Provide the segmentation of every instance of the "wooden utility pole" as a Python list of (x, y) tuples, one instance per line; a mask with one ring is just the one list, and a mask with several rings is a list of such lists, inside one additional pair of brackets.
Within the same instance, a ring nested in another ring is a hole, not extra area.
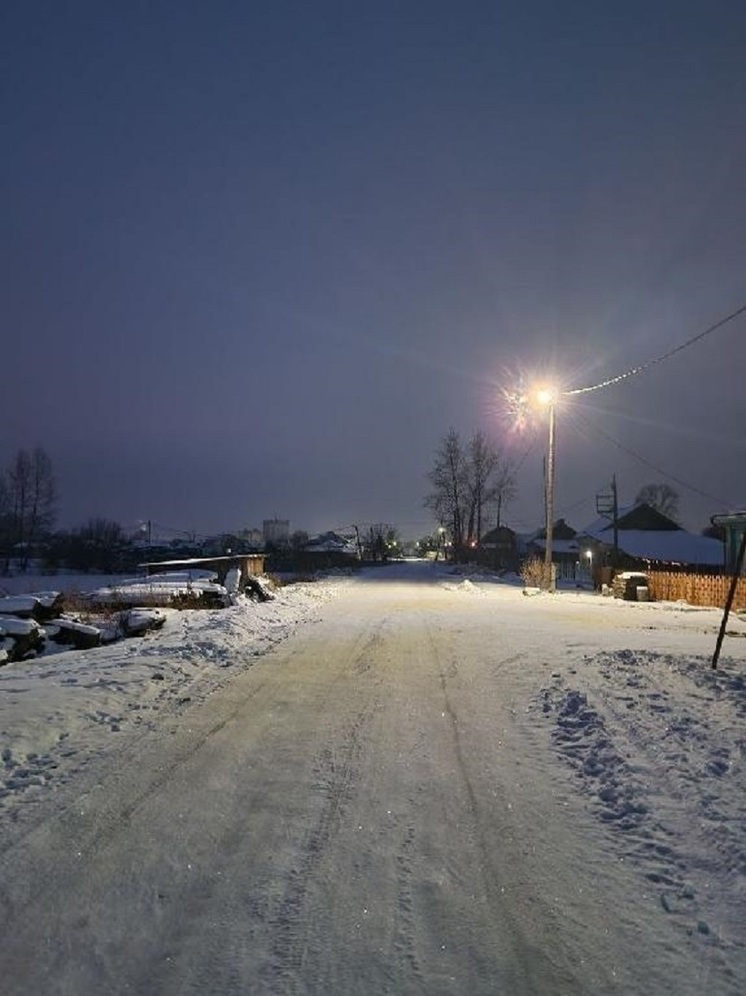
[(746, 529), (741, 540), (733, 575), (731, 581), (721, 624), (711, 665), (712, 669), (716, 669), (724, 636), (726, 630), (727, 622), (734, 598), (738, 583), (741, 576), (746, 552)]
[(555, 460), (555, 428), (556, 424), (555, 405), (553, 401), (549, 404), (549, 442), (546, 475), (546, 531), (545, 554), (545, 569), (548, 585), (551, 591), (554, 588), (552, 570), (553, 538), (554, 494)]

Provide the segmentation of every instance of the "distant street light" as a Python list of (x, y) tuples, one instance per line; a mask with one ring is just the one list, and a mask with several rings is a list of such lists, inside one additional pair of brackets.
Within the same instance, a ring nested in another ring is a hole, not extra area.
[(438, 545), (438, 549), (436, 552), (436, 560), (437, 560), (442, 547), (443, 553), (443, 559), (446, 560), (445, 543), (444, 539), (446, 531), (442, 525), (438, 527), (439, 540)]

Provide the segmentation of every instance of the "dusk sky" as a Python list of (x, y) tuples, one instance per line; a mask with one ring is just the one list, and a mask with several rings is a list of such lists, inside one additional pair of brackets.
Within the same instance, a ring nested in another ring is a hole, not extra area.
[[(746, 6), (737, 2), (440, 2), (249, 2), (4, 0), (0, 17), (2, 60), (2, 361), (0, 463), (4, 468), (19, 447), (45, 447), (60, 486), (59, 526), (71, 527), (101, 515), (132, 529), (140, 519), (201, 534), (251, 527), (275, 515), (310, 533), (356, 523), (389, 522), (414, 539), (434, 526), (422, 503), (436, 447), (451, 425), (467, 436), (481, 428), (522, 465), (505, 522), (522, 532), (542, 525), (545, 422), (522, 434), (511, 430), (502, 391), (548, 376), (569, 389), (597, 383), (666, 352), (746, 303)], [(558, 409), (556, 513), (579, 529), (595, 517), (595, 497), (616, 473), (623, 505), (647, 482), (669, 483), (680, 492), (684, 524), (699, 532), (715, 512), (746, 503), (746, 315), (670, 359), (605, 390), (564, 400)]]

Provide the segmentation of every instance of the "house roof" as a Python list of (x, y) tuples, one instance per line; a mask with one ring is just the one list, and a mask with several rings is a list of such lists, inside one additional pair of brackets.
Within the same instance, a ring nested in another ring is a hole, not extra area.
[(194, 557), (142, 563), (139, 566), (147, 568), (152, 567), (198, 567), (201, 565), (220, 563), (235, 563), (247, 559), (253, 559), (264, 558), (264, 551), (248, 551), (240, 553), (225, 555), (198, 557)]
[(741, 510), (736, 510), (721, 514), (711, 516), (711, 522), (715, 525), (739, 525), (746, 521), (746, 509)]
[(511, 543), (515, 541), (516, 535), (509, 527), (503, 525), (495, 528), (482, 536), (480, 545), (484, 546), (486, 545), (510, 542)]
[[(684, 531), (681, 526), (672, 519), (646, 503), (639, 503), (619, 508), (617, 514), (617, 530), (622, 531)], [(605, 539), (604, 535), (613, 532), (613, 521), (607, 516), (600, 516), (581, 531), (582, 535), (589, 536), (599, 539)]]
[[(580, 548), (577, 539), (553, 539), (552, 545), (552, 549), (555, 554), (570, 554), (578, 556)], [(534, 546), (541, 549), (545, 549), (546, 545), (546, 540), (544, 536), (533, 538), (531, 542)]]
[[(568, 524), (564, 518), (559, 518), (554, 522), (553, 529), (553, 535), (554, 539), (571, 540), (577, 535), (577, 531), (573, 527)], [(545, 538), (546, 534), (546, 528), (542, 527), (530, 536), (531, 539)]]
[[(707, 537), (695, 535), (679, 528), (679, 530), (629, 530), (619, 531), (618, 548), (628, 555), (639, 559), (670, 563), (715, 566), (724, 566), (724, 546), (720, 541)], [(611, 539), (607, 534), (603, 541), (608, 545)]]
[[(671, 519), (645, 503), (619, 508), (617, 520), (618, 542), (619, 549), (627, 555), (641, 560), (656, 561), (674, 564), (686, 564), (714, 566), (724, 566), (724, 545), (718, 540), (689, 533)], [(613, 543), (614, 523), (606, 517), (600, 517), (584, 529), (580, 535), (609, 546)]]
[(306, 544), (305, 549), (310, 552), (336, 552), (353, 553), (357, 551), (353, 540), (332, 531), (330, 531), (314, 538)]

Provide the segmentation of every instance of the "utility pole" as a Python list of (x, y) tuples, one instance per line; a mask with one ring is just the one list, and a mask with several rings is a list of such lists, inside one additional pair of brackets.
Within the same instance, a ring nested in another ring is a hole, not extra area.
[(555, 438), (556, 420), (554, 399), (549, 402), (549, 442), (546, 477), (546, 532), (545, 555), (545, 566), (547, 581), (551, 591), (554, 587), (552, 571), (553, 536), (554, 496), (555, 458)]
[(732, 578), (728, 593), (714, 653), (711, 665), (711, 669), (716, 669), (724, 636), (726, 632), (728, 618), (733, 602), (738, 584), (739, 579), (742, 573), (744, 561), (746, 557), (746, 531), (744, 531), (741, 540)]
[(613, 503), (612, 512), (613, 510), (613, 552), (614, 566), (617, 567), (619, 558), (618, 553), (618, 500), (617, 491), (616, 476), (615, 473), (612, 477), (611, 487), (612, 491)]

